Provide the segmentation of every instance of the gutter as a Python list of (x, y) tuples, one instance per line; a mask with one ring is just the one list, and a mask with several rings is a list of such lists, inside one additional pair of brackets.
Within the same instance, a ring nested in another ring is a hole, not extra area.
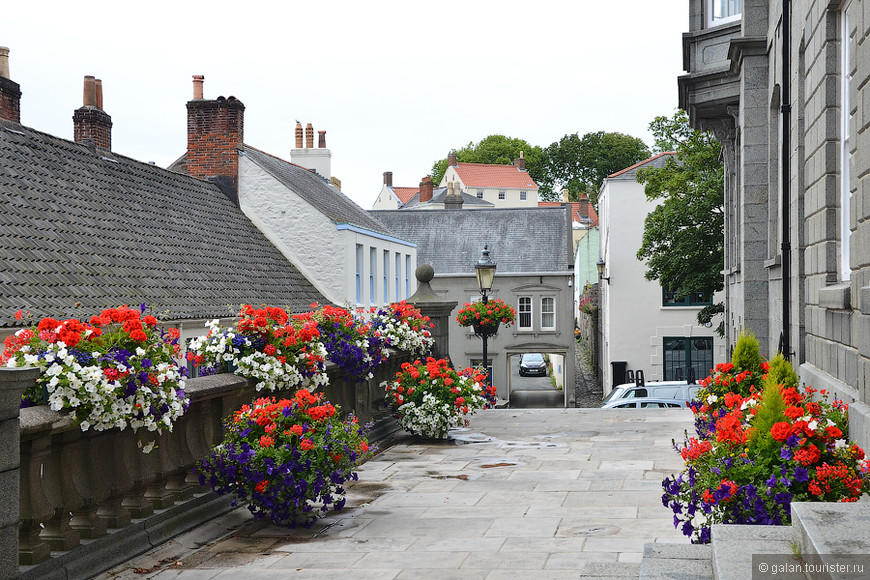
[(781, 188), (782, 196), (782, 244), (781, 248), (782, 264), (782, 328), (779, 350), (789, 361), (793, 355), (791, 344), (790, 300), (791, 296), (791, 234), (790, 211), (790, 165), (791, 143), (790, 121), (791, 117), (790, 90), (790, 39), (791, 35), (790, 22), (791, 0), (783, 0), (782, 15), (782, 63), (781, 105), (783, 138), (781, 151), (782, 161), (782, 184)]

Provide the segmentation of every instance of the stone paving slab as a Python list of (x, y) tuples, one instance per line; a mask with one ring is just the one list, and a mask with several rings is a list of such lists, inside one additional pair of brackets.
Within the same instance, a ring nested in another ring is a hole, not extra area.
[[(238, 513), (228, 533), (192, 551), (190, 537), (160, 550), (162, 561), (148, 553), (98, 578), (102, 580), (158, 579), (163, 580), (258, 580), (276, 578), (476, 579), (495, 580), (514, 578), (638, 578), (644, 545), (656, 541), (688, 543), (673, 526), (671, 511), (661, 506), (660, 480), (683, 467), (670, 442), (692, 427), (691, 412), (683, 409), (619, 410), (579, 409), (495, 409), (474, 415), (468, 428), (456, 432), (459, 442), (424, 442), (410, 438), (383, 450), (379, 456), (358, 468), (360, 481), (348, 486), (347, 509), (322, 519), (312, 529), (288, 530), (249, 517), (240, 524)], [(133, 573), (135, 567), (154, 570), (148, 573)]]

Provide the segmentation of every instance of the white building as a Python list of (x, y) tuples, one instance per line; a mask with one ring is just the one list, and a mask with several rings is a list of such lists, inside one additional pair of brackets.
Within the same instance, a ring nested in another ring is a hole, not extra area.
[(674, 293), (665, 291), (659, 283), (645, 279), (646, 265), (635, 256), (642, 243), (645, 217), (657, 204), (646, 199), (643, 185), (636, 182), (636, 170), (645, 167), (661, 167), (672, 153), (662, 153), (609, 176), (605, 181), (599, 194), (600, 258), (605, 262), (605, 273), (600, 281), (601, 351), (604, 395), (608, 394), (614, 385), (624, 382), (624, 370), (643, 370), (646, 381), (686, 379), (690, 366), (699, 379), (707, 376), (712, 367), (722, 361), (725, 353), (724, 343), (711, 327), (698, 326), (696, 315), (703, 306), (711, 303), (711, 298), (695, 294), (678, 303), (674, 301)]

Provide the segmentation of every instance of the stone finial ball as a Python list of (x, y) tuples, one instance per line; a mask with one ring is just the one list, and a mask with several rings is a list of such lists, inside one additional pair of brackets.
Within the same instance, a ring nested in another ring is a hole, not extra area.
[(423, 282), (428, 283), (433, 279), (434, 275), (434, 268), (429, 264), (421, 264), (416, 268), (415, 273), (416, 278), (419, 282)]

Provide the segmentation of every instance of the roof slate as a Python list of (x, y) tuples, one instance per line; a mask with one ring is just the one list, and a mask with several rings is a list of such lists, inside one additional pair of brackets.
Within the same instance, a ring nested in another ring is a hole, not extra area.
[(479, 209), (471, 210), (377, 210), (369, 211), (399, 236), (417, 244), (417, 264), (431, 263), (436, 274), (472, 274), (485, 243), (489, 245), (492, 258), (497, 262), (500, 273), (565, 272), (572, 268), (570, 213), (563, 207), (545, 208), (527, 208)]
[(281, 183), (293, 191), (335, 223), (346, 223), (375, 232), (392, 235), (390, 230), (319, 175), (303, 167), (281, 159), (249, 146), (244, 145), (244, 154)]
[[(419, 200), (419, 191), (398, 209), (406, 210), (418, 208), (422, 206), (435, 205), (443, 206), (446, 200), (447, 194), (447, 187), (433, 189), (433, 198), (426, 202), (421, 203)], [(493, 203), (484, 200), (471, 195), (465, 192), (460, 192), (463, 200), (463, 206), (469, 206), (494, 207)]]
[[(599, 224), (597, 213), (591, 203), (588, 204), (588, 218), (584, 219), (580, 212), (580, 202), (569, 202), (569, 204), (572, 209), (572, 220), (581, 223), (585, 223), (597, 227)], [(556, 202), (538, 201), (538, 207), (557, 207), (562, 206), (564, 202)]]
[(0, 119), (0, 285), (0, 327), (15, 326), (14, 313), (19, 309), (28, 310), (36, 317), (87, 317), (107, 307), (145, 303), (154, 311), (176, 321), (234, 315), (241, 303), (276, 305), (298, 312), (307, 310), (313, 300), (326, 300), (215, 185), (102, 150), (62, 139)]
[(470, 163), (459, 162), (455, 168), (464, 186), (468, 188), (477, 187), (495, 188), (500, 187), (515, 189), (537, 190), (538, 187), (527, 171), (521, 171), (514, 165), (505, 165)]

